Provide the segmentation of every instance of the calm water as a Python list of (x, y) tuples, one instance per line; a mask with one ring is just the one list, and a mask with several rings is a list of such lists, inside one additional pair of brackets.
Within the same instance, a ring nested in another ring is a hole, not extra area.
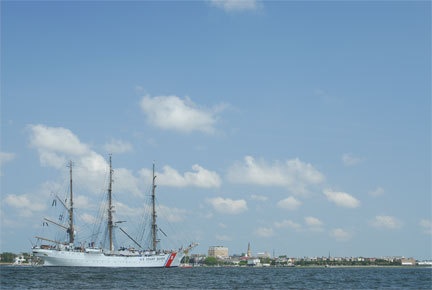
[(432, 289), (432, 268), (413, 267), (381, 268), (300, 268), (207, 268), (203, 267), (166, 269), (121, 269), (49, 267), (24, 267), (0, 266), (0, 289), (24, 289), (28, 288), (53, 289), (130, 289), (135, 288), (142, 289), (169, 288), (220, 289), (224, 288), (235, 289), (375, 289)]

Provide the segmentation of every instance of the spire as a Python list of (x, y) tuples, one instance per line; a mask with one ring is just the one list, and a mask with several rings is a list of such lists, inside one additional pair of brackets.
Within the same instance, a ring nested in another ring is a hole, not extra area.
[(250, 241), (248, 244), (247, 257), (251, 257), (251, 252), (250, 245)]

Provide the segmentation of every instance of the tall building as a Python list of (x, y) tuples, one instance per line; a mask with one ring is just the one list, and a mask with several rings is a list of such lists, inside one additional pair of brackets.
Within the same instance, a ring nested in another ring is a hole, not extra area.
[(209, 246), (208, 255), (210, 257), (214, 257), (224, 259), (229, 257), (228, 250), (228, 248), (223, 246), (211, 246), (210, 248)]
[(251, 257), (252, 255), (251, 256), (250, 242), (248, 243), (247, 256), (247, 257)]

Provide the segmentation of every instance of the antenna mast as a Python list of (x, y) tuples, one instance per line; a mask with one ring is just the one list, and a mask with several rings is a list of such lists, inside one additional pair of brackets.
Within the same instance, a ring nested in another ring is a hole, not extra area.
[(113, 174), (111, 156), (110, 154), (109, 159), (109, 171), (110, 169), (109, 178), (108, 198), (108, 224), (109, 244), (109, 250), (112, 251), (114, 250), (113, 241), (113, 219), (112, 214), (113, 210), (112, 201), (112, 178)]

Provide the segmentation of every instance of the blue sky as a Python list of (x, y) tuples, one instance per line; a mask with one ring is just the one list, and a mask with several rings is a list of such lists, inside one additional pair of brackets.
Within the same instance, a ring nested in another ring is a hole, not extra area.
[[(232, 254), (244, 253), (250, 241), (253, 253), (264, 252), (294, 256), (384, 256), (397, 255), (431, 259), (431, 118), (431, 7), (428, 1), (361, 2), (347, 1), (220, 1), (161, 2), (140, 1), (124, 2), (23, 2), (1, 1), (1, 251), (30, 251), (32, 237), (42, 231), (43, 218), (51, 213), (52, 193), (65, 195), (68, 184), (68, 160), (73, 160), (77, 220), (92, 222), (97, 214), (97, 204), (106, 189), (107, 157), (112, 152), (115, 175), (116, 219), (127, 219), (131, 231), (150, 187), (152, 162), (156, 163), (160, 226), (169, 237), (163, 246), (172, 247), (194, 241), (201, 243), (195, 252), (206, 253), (209, 246), (225, 245)], [(85, 227), (80, 226), (77, 235), (84, 238)]]

